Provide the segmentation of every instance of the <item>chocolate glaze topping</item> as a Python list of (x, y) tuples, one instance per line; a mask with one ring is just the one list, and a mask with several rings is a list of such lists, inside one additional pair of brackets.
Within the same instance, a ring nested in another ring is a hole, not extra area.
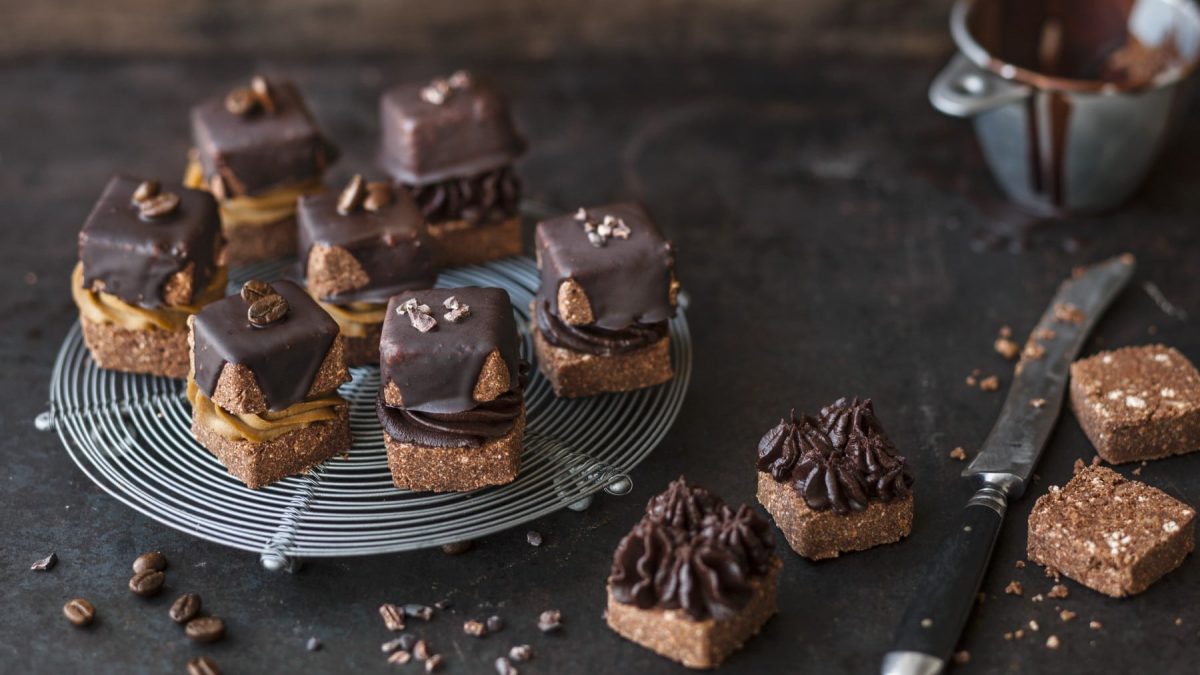
[(377, 414), (386, 433), (396, 441), (436, 447), (479, 447), (488, 441), (503, 437), (511, 432), (524, 407), (522, 393), (528, 378), (528, 363), (521, 361), (520, 389), (507, 391), (495, 400), (477, 405), (474, 409), (456, 413), (429, 413), (393, 407), (385, 405), (382, 389), (377, 399)]
[(423, 186), (455, 177), (473, 176), (508, 165), (525, 151), (526, 143), (513, 125), (507, 100), (495, 87), (472, 76), (468, 84), (454, 89), (441, 104), (435, 104), (422, 97), (422, 90), (428, 86), (428, 82), (409, 83), (392, 88), (383, 94), (380, 107), (382, 138), (379, 159), (381, 166), (396, 180), (406, 185)]
[(551, 312), (547, 301), (543, 301), (535, 313), (539, 332), (548, 343), (574, 351), (602, 356), (611, 356), (633, 352), (656, 343), (668, 334), (668, 323), (664, 321), (652, 324), (634, 324), (618, 330), (609, 330), (591, 325), (585, 326), (573, 326), (564, 322)]
[(143, 218), (131, 197), (143, 180), (125, 175), (115, 175), (110, 179), (97, 203), (85, 222), (78, 239), (80, 257), (84, 267), (84, 287), (91, 290), (96, 281), (102, 282), (103, 290), (130, 304), (152, 309), (164, 306), (164, 286), (172, 275), (182, 270), (190, 263), (194, 264), (192, 287), (193, 297), (207, 287), (216, 270), (216, 258), (220, 227), (217, 204), (208, 193), (174, 186), (162, 188), (179, 196), (179, 205), (170, 213), (152, 218)]
[(759, 442), (757, 468), (780, 482), (791, 482), (804, 497), (808, 506), (815, 510), (833, 509), (839, 516), (866, 509), (870, 500), (884, 502), (908, 496), (913, 479), (907, 468), (905, 458), (896, 454), (896, 448), (888, 439), (875, 415), (871, 401), (843, 398), (821, 410), (818, 417), (801, 416), (798, 420), (793, 412), (790, 420), (784, 420), (765, 434)]
[(201, 391), (211, 399), (223, 367), (227, 362), (245, 365), (254, 375), (270, 410), (277, 411), (305, 400), (320, 367), (339, 334), (338, 325), (301, 287), (289, 281), (275, 281), (270, 284), (288, 303), (288, 312), (283, 319), (262, 327), (252, 326), (247, 318), (248, 303), (236, 294), (206, 306), (193, 320), (195, 379)]
[(537, 226), (536, 241), (541, 263), (541, 282), (537, 297), (539, 306), (548, 302), (551, 312), (558, 316), (557, 296), (559, 285), (571, 278), (583, 288), (590, 302), (596, 327), (611, 330), (620, 330), (635, 324), (652, 324), (665, 321), (675, 315), (675, 309), (670, 300), (670, 287), (674, 264), (673, 246), (659, 232), (643, 207), (635, 203), (621, 203), (585, 209), (590, 218), (598, 221), (609, 215), (623, 220), (632, 232), (627, 239), (610, 238), (604, 246), (596, 246), (591, 243), (583, 226), (574, 213), (541, 222)]
[(497, 169), (466, 177), (455, 177), (422, 186), (408, 186), (428, 223), (436, 223), (457, 220), (465, 220), (473, 225), (497, 222), (516, 215), (521, 194), (521, 182), (511, 166), (504, 166)]
[[(382, 329), (381, 346), (381, 381), (385, 387), (390, 381), (398, 387), (405, 409), (428, 413), (458, 413), (474, 409), (478, 404), (473, 395), (481, 371), (490, 353), (497, 349), (510, 374), (510, 389), (519, 389), (519, 344), (516, 324), (510, 300), (506, 292), (496, 288), (461, 287), (448, 289), (431, 289), (401, 292), (390, 300)], [(397, 314), (397, 308), (412, 297), (431, 308), (437, 326), (425, 333), (414, 328), (408, 316)], [(443, 301), (452, 296), (470, 307), (470, 315), (458, 323), (444, 319)]]
[(437, 268), (433, 260), (432, 245), (421, 216), (411, 197), (404, 190), (393, 190), (393, 202), (374, 213), (360, 208), (345, 214), (337, 212), (338, 194), (329, 191), (300, 198), (297, 215), (299, 229), (301, 260), (306, 262), (314, 244), (339, 247), (348, 251), (362, 267), (369, 279), (368, 284), (362, 288), (320, 299), (337, 304), (359, 301), (385, 302), (393, 295), (402, 291), (433, 286), (437, 277)]
[(752, 596), (751, 579), (768, 573), (775, 558), (773, 538), (767, 521), (750, 506), (744, 504), (734, 510), (704, 488), (688, 485), (681, 476), (663, 493), (651, 499), (643, 518), (621, 541), (615, 553), (609, 581), (614, 600), (641, 608), (681, 609), (696, 621), (712, 617), (718, 620), (730, 618), (747, 605)]
[(206, 180), (220, 172), (235, 195), (255, 195), (322, 175), (325, 168), (336, 160), (339, 151), (321, 133), (299, 91), (291, 82), (270, 81), (270, 87), (274, 108), (273, 113), (263, 110), (247, 115), (236, 115), (225, 108), (225, 93), (212, 98), (191, 109), (191, 118), (193, 139)]

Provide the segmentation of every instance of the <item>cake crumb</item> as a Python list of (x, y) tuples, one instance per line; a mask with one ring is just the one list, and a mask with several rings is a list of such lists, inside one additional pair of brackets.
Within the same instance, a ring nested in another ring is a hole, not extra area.
[(1023, 588), (1020, 582), (1013, 579), (1004, 589), (1005, 593), (1010, 595), (1023, 596)]
[(1046, 399), (1042, 398), (1035, 398), (1030, 401), (1031, 406), (1036, 409), (1040, 409), (1046, 405)]
[(1012, 335), (1012, 329), (1007, 325), (1002, 325), (999, 331), (999, 336), (1003, 338), (1010, 338)]
[(1012, 360), (1019, 354), (1020, 348), (1016, 342), (1006, 337), (1002, 337), (995, 340), (994, 344), (994, 348), (996, 352), (1006, 359)]
[(1027, 343), (1022, 353), (1022, 358), (1026, 359), (1035, 360), (1043, 358), (1045, 354), (1045, 348), (1035, 339), (1031, 338)]
[(1077, 615), (1076, 613), (1070, 610), (1062, 610), (1059, 616), (1062, 621), (1067, 622), (1073, 620)]
[(1064, 599), (1068, 597), (1069, 591), (1065, 585), (1061, 584), (1055, 584), (1048, 593), (1049, 598)]
[(976, 377), (970, 375), (965, 378), (965, 382), (968, 387), (975, 387), (977, 383)]
[(1011, 632), (1005, 632), (1003, 636), (1005, 640), (1010, 641), (1014, 638), (1014, 634)]
[(963, 665), (969, 663), (970, 659), (970, 654), (967, 650), (962, 650), (955, 653), (953, 659), (955, 663), (959, 665)]
[(1093, 630), (1099, 630), (1103, 628), (1102, 623), (1096, 620), (1089, 621), (1089, 627)]
[(1026, 562), (1023, 560), (1019, 560), (1015, 561), (1014, 565), (1016, 569), (1024, 569), (1026, 566)]
[(1060, 639), (1055, 635), (1050, 635), (1046, 641), (1046, 646), (1051, 649), (1058, 649), (1060, 645)]
[(1182, 617), (1177, 617), (1174, 622), (1176, 626), (1181, 626), (1183, 625), (1183, 621)]
[(1043, 602), (1045, 598), (1044, 594), (1039, 593), (1031, 597), (1031, 602)]
[(1013, 634), (1015, 639), (1021, 639), (1023, 638), (1025, 633), (1023, 629), (1016, 629)]
[(999, 377), (993, 375), (979, 381), (979, 387), (981, 391), (997, 391), (1000, 387)]
[(1057, 303), (1054, 307), (1053, 313), (1056, 320), (1063, 323), (1078, 324), (1083, 323), (1086, 317), (1082, 311), (1074, 305), (1069, 303)]
[(1141, 476), (1143, 467), (1140, 466), (1132, 470), (1132, 475), (1137, 476)]
[(949, 454), (950, 458), (960, 461), (966, 460), (967, 456), (965, 450), (960, 446), (954, 448)]
[(1036, 632), (1040, 630), (1040, 626), (1036, 620), (1031, 620), (1027, 623), (1030, 630)]

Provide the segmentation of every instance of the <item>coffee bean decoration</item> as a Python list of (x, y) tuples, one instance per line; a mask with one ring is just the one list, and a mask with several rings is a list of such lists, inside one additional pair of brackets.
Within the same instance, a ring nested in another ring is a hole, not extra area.
[(169, 616), (175, 623), (185, 624), (198, 616), (202, 606), (202, 601), (200, 596), (195, 593), (187, 593), (178, 597), (169, 609)]
[(63, 607), (63, 613), (69, 622), (78, 627), (83, 627), (92, 623), (95, 617), (95, 610), (92, 604), (86, 600), (81, 598), (77, 598), (68, 601)]
[(241, 298), (248, 304), (252, 304), (256, 301), (269, 295), (275, 294), (275, 291), (269, 283), (259, 280), (249, 280), (243, 284), (240, 293)]
[(165, 576), (163, 572), (156, 570), (147, 570), (134, 574), (131, 578), (128, 585), (131, 592), (141, 597), (150, 597), (156, 595), (161, 591), (165, 581)]
[(280, 321), (287, 315), (289, 308), (286, 299), (277, 294), (271, 294), (254, 301), (249, 307), (247, 315), (249, 322), (256, 327), (264, 327)]
[(252, 113), (257, 109), (259, 102), (253, 91), (246, 87), (238, 87), (229, 92), (226, 97), (224, 102), (226, 110), (232, 114), (240, 116), (246, 116)]
[(211, 643), (219, 640), (225, 635), (225, 625), (220, 618), (208, 616), (191, 619), (185, 626), (185, 633), (188, 638), (198, 643)]
[(133, 202), (139, 204), (157, 196), (160, 192), (161, 187), (159, 181), (150, 180), (141, 182), (133, 193), (132, 198)]
[(149, 570), (156, 571), (162, 571), (166, 569), (167, 565), (167, 559), (161, 552), (155, 551), (144, 553), (137, 557), (132, 564), (133, 573), (137, 573)]
[(337, 204), (337, 210), (339, 214), (346, 215), (356, 210), (362, 206), (363, 202), (367, 195), (367, 190), (363, 177), (357, 173), (342, 191), (339, 196)]
[(178, 195), (170, 192), (164, 192), (140, 202), (139, 203), (141, 217), (148, 219), (159, 218), (171, 214), (178, 208), (180, 201)]
[(217, 664), (211, 657), (205, 656), (189, 659), (187, 663), (187, 669), (188, 675), (220, 675), (220, 670)]

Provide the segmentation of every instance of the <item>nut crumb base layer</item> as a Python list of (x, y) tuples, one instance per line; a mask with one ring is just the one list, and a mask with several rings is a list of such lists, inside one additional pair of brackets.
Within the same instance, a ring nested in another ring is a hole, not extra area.
[(506, 436), (492, 440), (478, 447), (434, 447), (396, 441), (384, 433), (384, 442), (387, 452), (388, 465), (396, 487), (416, 491), (447, 492), (464, 492), (488, 486), (507, 484), (516, 479), (519, 471), (525, 425), (525, 414), (523, 410), (512, 429)]

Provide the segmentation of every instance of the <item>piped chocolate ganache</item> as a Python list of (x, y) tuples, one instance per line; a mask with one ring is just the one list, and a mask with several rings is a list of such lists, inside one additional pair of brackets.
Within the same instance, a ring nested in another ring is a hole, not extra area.
[(463, 220), (474, 226), (503, 220), (517, 214), (522, 188), (521, 181), (510, 165), (467, 177), (452, 178), (431, 184), (412, 186), (409, 190), (427, 221), (435, 223), (448, 221)]
[(523, 390), (527, 383), (529, 367), (527, 363), (520, 362), (520, 389), (507, 391), (495, 399), (478, 405), (466, 411), (447, 413), (426, 412), (387, 406), (381, 391), (377, 399), (377, 410), (380, 421), (386, 433), (396, 441), (429, 446), (467, 448), (479, 447), (491, 440), (502, 438), (510, 433), (523, 408)]
[(871, 401), (843, 398), (822, 409), (816, 418), (803, 414), (798, 420), (793, 410), (790, 420), (784, 420), (765, 434), (759, 442), (757, 468), (782, 483), (791, 483), (812, 510), (832, 509), (838, 515), (865, 510), (870, 501), (887, 502), (908, 497), (913, 480), (904, 457), (896, 454), (896, 448), (887, 437), (875, 415)]
[(614, 600), (644, 609), (655, 608), (684, 610), (696, 622), (711, 618), (722, 620), (734, 617), (753, 597), (752, 578), (766, 576), (775, 561), (775, 546), (768, 523), (756, 510), (744, 504), (733, 510), (720, 498), (701, 487), (690, 485), (681, 476), (663, 493), (652, 498), (641, 521), (621, 541), (615, 553), (609, 582)]

